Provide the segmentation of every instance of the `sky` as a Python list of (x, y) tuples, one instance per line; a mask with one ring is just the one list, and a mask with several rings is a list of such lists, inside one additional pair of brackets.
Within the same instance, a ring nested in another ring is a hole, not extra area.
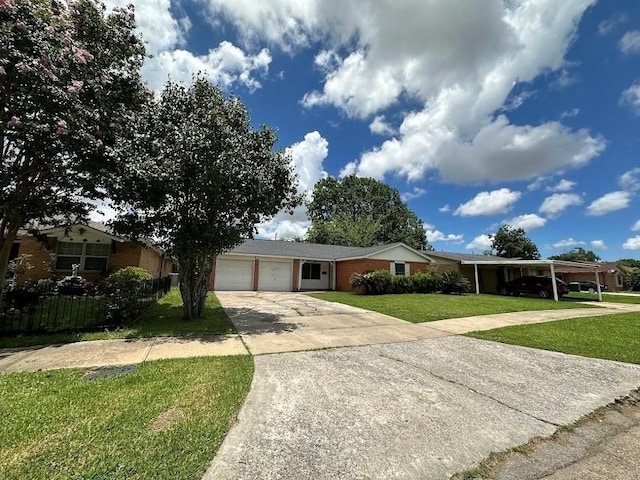
[[(350, 0), (134, 0), (138, 29), (151, 55), (142, 72), (150, 87), (159, 92), (167, 79), (188, 83), (198, 71), (246, 104), (256, 127), (265, 123), (278, 131), (278, 148), (288, 151), (299, 178), (299, 189), (309, 200), (315, 182), (326, 176), (339, 177), (350, 174), (376, 178), (398, 189), (409, 208), (424, 221), (428, 239), (436, 250), (481, 253), (490, 248), (490, 236), (503, 224), (523, 228), (539, 248), (543, 258), (579, 247), (592, 250), (605, 260), (640, 256), (640, 2), (632, 0)], [(258, 238), (288, 238), (304, 235), (309, 224), (304, 205), (291, 214), (283, 213), (258, 227)], [(107, 0), (109, 9), (132, 0)]]

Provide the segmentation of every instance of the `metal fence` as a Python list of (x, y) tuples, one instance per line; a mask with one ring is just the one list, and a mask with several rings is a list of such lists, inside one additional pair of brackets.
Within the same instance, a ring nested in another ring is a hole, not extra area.
[(52, 283), (45, 286), (35, 286), (28, 288), (6, 288), (0, 292), (0, 335), (7, 335), (100, 330), (120, 326), (137, 320), (146, 308), (169, 292), (171, 285), (171, 276), (137, 283), (129, 288), (106, 291), (96, 288), (77, 289), (61, 288)]

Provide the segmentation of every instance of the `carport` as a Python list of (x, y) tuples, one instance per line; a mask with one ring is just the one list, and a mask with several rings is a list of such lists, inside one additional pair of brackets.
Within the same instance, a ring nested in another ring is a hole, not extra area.
[(528, 260), (506, 259), (504, 260), (465, 260), (461, 261), (461, 265), (473, 265), (475, 278), (476, 294), (480, 293), (479, 275), (478, 270), (480, 266), (517, 267), (524, 268), (522, 267), (542, 269), (549, 269), (552, 282), (552, 286), (555, 301), (559, 301), (557, 290), (556, 273), (556, 267), (566, 267), (579, 268), (594, 272), (599, 302), (602, 301), (602, 294), (600, 286), (599, 271), (600, 265), (596, 263), (588, 263), (554, 260)]

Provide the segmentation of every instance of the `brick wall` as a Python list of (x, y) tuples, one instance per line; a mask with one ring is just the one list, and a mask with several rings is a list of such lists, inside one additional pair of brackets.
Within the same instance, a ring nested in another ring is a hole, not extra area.
[(51, 260), (51, 254), (56, 252), (56, 238), (51, 238), (45, 243), (39, 241), (34, 237), (24, 235), (21, 239), (18, 255), (31, 255), (28, 261), (33, 268), (18, 276), (18, 282), (22, 283), (26, 281), (35, 281), (46, 278), (50, 278), (52, 273), (48, 270)]
[[(128, 266), (140, 266), (141, 255), (143, 246), (132, 242), (116, 242), (115, 247), (112, 245), (109, 261), (109, 272), (112, 273)], [(153, 270), (149, 270), (149, 273), (153, 274)]]
[(431, 270), (433, 270), (431, 264), (425, 263), (412, 262), (408, 262), (409, 266), (409, 273), (411, 274), (430, 271)]
[(300, 260), (296, 258), (293, 262), (292, 285), (292, 291), (298, 291), (299, 289), (299, 278)]
[(142, 267), (146, 270), (155, 278), (167, 276), (171, 273), (172, 263), (170, 259), (162, 256), (158, 251), (145, 247), (140, 247), (139, 262), (136, 266)]
[(337, 262), (336, 269), (336, 290), (341, 291), (351, 291), (353, 290), (349, 282), (349, 277), (354, 273), (363, 273), (367, 271), (371, 271), (383, 269), (389, 270), (390, 266), (390, 261), (386, 260), (362, 259), (358, 259), (354, 260), (350, 260)]

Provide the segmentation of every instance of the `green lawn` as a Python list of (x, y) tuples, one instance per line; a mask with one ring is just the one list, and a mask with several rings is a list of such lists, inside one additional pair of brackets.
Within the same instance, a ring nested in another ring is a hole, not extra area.
[(426, 294), (363, 295), (345, 292), (324, 292), (311, 294), (316, 298), (350, 305), (374, 311), (415, 323), (427, 322), (444, 319), (491, 314), (523, 311), (580, 308), (588, 308), (583, 304), (564, 300), (559, 302), (529, 297), (518, 297), (477, 294), (458, 295)]
[[(604, 302), (623, 303), (636, 304), (640, 304), (640, 294), (630, 295), (615, 295), (604, 293), (602, 295)], [(575, 299), (582, 301), (598, 301), (598, 297), (597, 293), (593, 294), (585, 292), (570, 292), (568, 298)]]
[(44, 344), (69, 343), (80, 341), (163, 336), (189, 336), (218, 334), (235, 332), (235, 328), (220, 305), (214, 293), (210, 292), (207, 299), (205, 316), (201, 319), (186, 321), (182, 319), (182, 302), (179, 291), (176, 287), (164, 297), (147, 309), (140, 320), (134, 324), (110, 331), (79, 333), (69, 333), (42, 335), (30, 335), (0, 338), (0, 347), (18, 347)]
[(200, 479), (234, 421), (249, 388), (253, 371), (251, 356), (237, 356), (155, 361), (142, 364), (133, 373), (88, 381), (82, 380), (83, 370), (67, 369), (47, 372), (0, 374), (0, 409), (2, 413), (0, 443), (0, 479), (15, 479)]
[(530, 347), (556, 351), (578, 355), (640, 364), (640, 313), (630, 313), (602, 316), (589, 317), (534, 324), (507, 327), (486, 331), (469, 333), (471, 337)]

